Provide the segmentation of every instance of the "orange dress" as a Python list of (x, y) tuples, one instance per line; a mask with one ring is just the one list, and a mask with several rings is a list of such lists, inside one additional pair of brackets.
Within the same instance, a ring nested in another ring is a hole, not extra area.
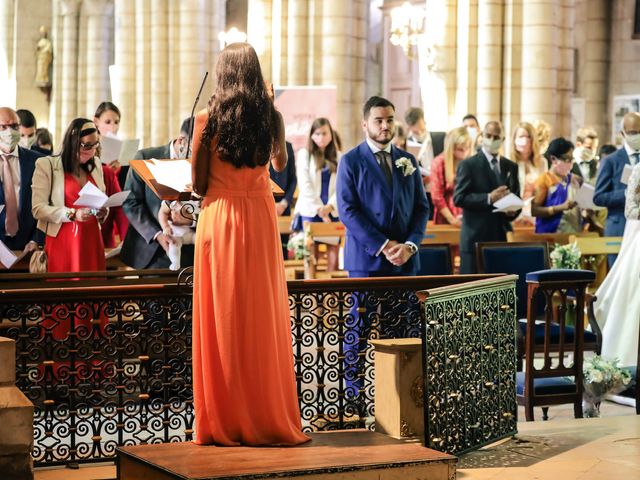
[[(287, 289), (274, 201), (270, 186), (268, 166), (253, 168), (237, 168), (213, 154), (210, 160), (208, 187), (198, 220), (195, 246), (193, 312), (193, 387), (195, 414), (195, 444), (242, 445), (296, 445), (309, 439), (302, 431), (295, 381)], [(204, 111), (196, 117), (193, 159), (200, 146), (200, 139), (207, 116)]]

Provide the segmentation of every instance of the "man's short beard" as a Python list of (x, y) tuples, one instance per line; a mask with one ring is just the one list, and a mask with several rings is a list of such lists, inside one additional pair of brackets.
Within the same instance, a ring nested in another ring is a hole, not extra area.
[(392, 141), (395, 136), (395, 129), (391, 134), (389, 140), (386, 140), (382, 141), (377, 139), (372, 136), (372, 132), (371, 131), (367, 129), (367, 132), (368, 136), (371, 140), (376, 142), (384, 146), (388, 145)]

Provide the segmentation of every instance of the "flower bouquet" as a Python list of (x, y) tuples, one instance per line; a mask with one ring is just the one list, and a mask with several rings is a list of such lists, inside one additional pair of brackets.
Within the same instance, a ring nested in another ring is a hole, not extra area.
[(287, 250), (293, 251), (294, 255), (294, 259), (299, 260), (304, 259), (310, 255), (309, 242), (308, 235), (303, 231), (301, 231), (291, 235), (288, 241), (287, 246)]
[(631, 381), (630, 374), (618, 366), (619, 359), (608, 361), (595, 354), (592, 358), (585, 359), (583, 365), (583, 381), (584, 385), (583, 394), (583, 413), (585, 417), (600, 417), (599, 406), (607, 394), (616, 394), (626, 389), (629, 385)]
[(580, 263), (581, 253), (576, 244), (574, 241), (574, 243), (563, 245), (556, 244), (554, 249), (550, 255), (551, 262), (554, 269), (580, 269)]

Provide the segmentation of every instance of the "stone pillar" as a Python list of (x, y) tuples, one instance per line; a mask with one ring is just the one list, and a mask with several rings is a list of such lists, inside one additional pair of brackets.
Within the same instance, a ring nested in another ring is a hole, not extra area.
[(154, 0), (151, 5), (150, 18), (151, 51), (150, 88), (150, 117), (153, 123), (150, 134), (150, 145), (160, 145), (168, 143), (174, 132), (173, 126), (167, 121), (170, 117), (169, 102), (170, 91), (169, 86), (169, 58), (167, 54), (169, 47), (169, 9), (168, 0)]
[(288, 46), (287, 67), (287, 75), (288, 85), (307, 85), (307, 64), (309, 51), (308, 46), (308, 29), (309, 19), (308, 12), (309, 2), (306, 0), (295, 0), (288, 3), (288, 35), (286, 38)]
[(272, 32), (271, 26), (272, 22), (272, 0), (248, 0), (248, 22), (247, 26), (248, 42), (255, 48), (259, 58), (264, 77), (268, 82), (273, 77), (271, 60), (272, 58), (272, 42), (271, 38)]
[(111, 91), (109, 79), (109, 67), (112, 45), (112, 39), (110, 33), (110, 23), (113, 19), (114, 7), (113, 0), (84, 0), (83, 11), (87, 19), (86, 77), (86, 112), (78, 112), (92, 119), (98, 105), (103, 101), (111, 99)]
[[(505, 135), (510, 139), (515, 125), (522, 120), (531, 120), (522, 117), (521, 110), (522, 97), (527, 94), (522, 91), (522, 53), (524, 46), (522, 42), (522, 2), (515, 0), (508, 0), (505, 4), (504, 19), (503, 75), (502, 92), (502, 119)], [(509, 139), (504, 144), (505, 154), (512, 159), (511, 144)]]
[[(456, 73), (455, 118), (458, 125), (465, 114), (477, 112), (477, 89), (478, 33), (478, 11), (477, 0), (471, 0), (467, 2), (459, 2), (457, 10), (457, 43), (458, 47), (456, 51)], [(480, 123), (484, 120), (479, 118)]]
[(151, 61), (151, 34), (150, 30), (151, 4), (151, 0), (135, 0), (136, 56), (135, 86), (136, 90), (136, 112), (135, 116), (136, 128), (136, 137), (140, 139), (141, 146), (147, 147), (152, 146), (150, 142), (151, 120), (149, 105), (151, 96), (150, 87), (150, 78), (152, 66)]
[(15, 385), (16, 378), (15, 351), (15, 342), (11, 339), (0, 337), (0, 470), (3, 480), (33, 480), (33, 464), (31, 454), (34, 433), (33, 424), (34, 406)]
[(112, 82), (114, 86), (113, 101), (121, 111), (120, 135), (124, 138), (136, 138), (136, 25), (135, 2), (131, 0), (115, 0), (115, 6), (116, 29), (114, 35), (115, 58), (114, 67), (111, 72), (113, 76)]
[(526, 74), (522, 76), (522, 91), (521, 112), (523, 118), (532, 121), (539, 119), (547, 121), (554, 126), (553, 137), (558, 134), (556, 123), (556, 112), (560, 107), (556, 90), (558, 84), (557, 61), (558, 45), (560, 38), (557, 33), (556, 20), (561, 13), (556, 1), (544, 0), (529, 0), (523, 3), (523, 11), (522, 44), (527, 46), (522, 51), (522, 64), (526, 69)]
[(449, 116), (455, 110), (456, 76), (456, 6), (456, 0), (447, 0), (438, 2), (426, 2), (426, 17), (424, 34), (419, 45), (420, 79), (421, 93), (427, 127), (432, 131), (446, 131), (450, 128)]
[(558, 58), (558, 62), (556, 66), (557, 73), (557, 81), (556, 88), (558, 99), (555, 106), (556, 118), (556, 134), (568, 137), (571, 135), (571, 101), (574, 89), (574, 51), (575, 46), (573, 33), (575, 22), (575, 9), (574, 0), (564, 0), (559, 7), (559, 14), (556, 18), (556, 22), (559, 39), (557, 43)]
[(0, 90), (0, 105), (5, 106), (15, 106), (16, 101), (15, 63), (14, 52), (14, 21), (15, 9), (14, 0), (5, 0), (0, 3), (0, 51), (5, 53), (4, 58), (0, 57), (0, 82), (3, 86)]
[(59, 0), (59, 12), (62, 19), (62, 50), (55, 60), (61, 71), (60, 82), (57, 88), (61, 99), (60, 122), (56, 127), (55, 137), (60, 145), (67, 127), (72, 120), (77, 117), (78, 93), (78, 30), (79, 20), (78, 16), (80, 0)]
[(492, 120), (499, 120), (501, 115), (502, 75), (503, 22), (504, 9), (502, 0), (484, 0), (478, 3), (478, 36), (477, 91), (477, 114), (487, 121)]

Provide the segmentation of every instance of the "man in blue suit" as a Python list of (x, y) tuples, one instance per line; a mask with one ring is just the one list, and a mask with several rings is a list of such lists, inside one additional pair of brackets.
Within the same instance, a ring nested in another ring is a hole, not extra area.
[[(630, 112), (624, 116), (622, 126), (622, 135), (624, 139), (624, 146), (603, 160), (597, 177), (593, 201), (598, 206), (607, 207), (608, 213), (605, 225), (605, 236), (623, 236), (626, 221), (624, 213), (626, 185), (620, 182), (625, 165), (636, 165), (640, 160), (640, 112)], [(611, 267), (618, 255), (608, 255), (609, 268)]]
[[(395, 109), (392, 103), (383, 98), (373, 96), (364, 105), (362, 126), (366, 136), (365, 141), (344, 155), (339, 162), (336, 184), (336, 191), (339, 217), (346, 227), (346, 242), (344, 256), (344, 266), (351, 277), (414, 276), (420, 268), (419, 257), (415, 255), (423, 238), (429, 213), (429, 207), (415, 157), (391, 144), (395, 127), (394, 123)], [(356, 400), (360, 415), (364, 415), (362, 397), (364, 359), (360, 353), (366, 350), (372, 318), (376, 313), (371, 305), (366, 307), (363, 315), (357, 305), (367, 305), (363, 295), (357, 295), (351, 313), (351, 319), (347, 320), (344, 345), (346, 395), (348, 400)], [(392, 308), (381, 304), (382, 316), (398, 317)]]
[(415, 158), (391, 144), (395, 128), (394, 123), (395, 109), (392, 103), (384, 98), (373, 96), (364, 105), (362, 126), (366, 136), (365, 141), (344, 155), (339, 162), (336, 184), (336, 188), (339, 217), (346, 227), (346, 242), (344, 256), (344, 268), (349, 271), (350, 277), (370, 277), (415, 275), (420, 268), (419, 257), (415, 255), (423, 238), (429, 213), (429, 207)]
[(0, 205), (5, 205), (0, 214), (0, 240), (13, 250), (34, 250), (37, 246), (37, 242), (42, 243), (43, 239), (36, 227), (36, 222), (31, 213), (32, 192), (31, 185), (36, 160), (42, 155), (38, 153), (18, 146), (20, 139), (19, 124), (19, 118), (15, 111), (4, 106), (0, 110)]

